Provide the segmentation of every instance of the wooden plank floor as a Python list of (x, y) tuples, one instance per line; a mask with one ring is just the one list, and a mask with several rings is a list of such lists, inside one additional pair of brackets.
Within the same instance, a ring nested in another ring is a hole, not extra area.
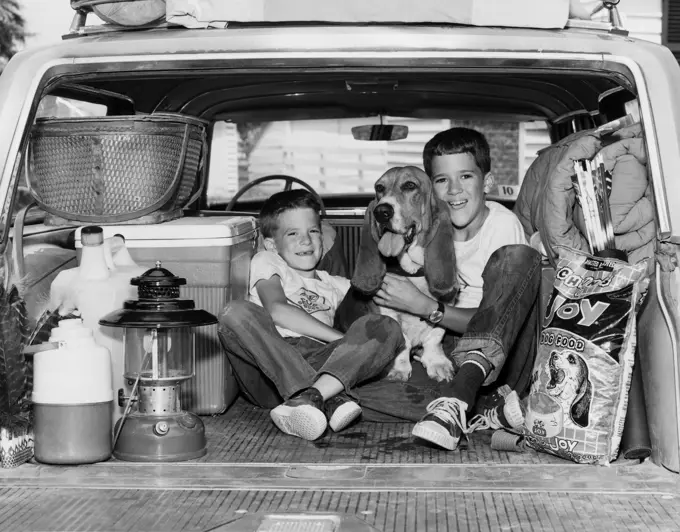
[(301, 519), (298, 527), (289, 521), (282, 530), (311, 530), (310, 517), (339, 519), (340, 531), (483, 530), (677, 530), (680, 517), (680, 476), (648, 463), (616, 463), (609, 467), (583, 466), (532, 451), (522, 453), (491, 451), (488, 433), (475, 434), (466, 450), (447, 452), (414, 443), (410, 437), (411, 423), (360, 423), (339, 434), (329, 433), (313, 443), (282, 435), (269, 420), (268, 414), (240, 401), (225, 415), (203, 418), (208, 436), (208, 454), (201, 459), (177, 463), (133, 463), (114, 460), (92, 465), (58, 467), (33, 462), (14, 469), (0, 470), (0, 530), (23, 532), (48, 530), (183, 531), (257, 531), (264, 519)]
[(490, 447), (490, 432), (473, 433), (467, 449), (450, 452), (414, 442), (411, 436), (412, 423), (378, 423), (360, 422), (339, 433), (328, 430), (320, 439), (310, 442), (284, 434), (278, 430), (270, 420), (268, 411), (257, 408), (240, 398), (224, 415), (205, 418), (209, 453), (198, 462), (221, 463), (340, 463), (385, 464), (571, 464), (562, 459), (530, 450), (524, 453), (492, 451)]

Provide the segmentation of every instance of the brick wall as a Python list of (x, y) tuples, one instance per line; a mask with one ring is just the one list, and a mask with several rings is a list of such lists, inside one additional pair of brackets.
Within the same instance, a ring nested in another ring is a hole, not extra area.
[(496, 185), (517, 185), (519, 181), (519, 124), (511, 122), (452, 121), (452, 127), (472, 127), (485, 135), (489, 144), (491, 153), (491, 169), (494, 176)]

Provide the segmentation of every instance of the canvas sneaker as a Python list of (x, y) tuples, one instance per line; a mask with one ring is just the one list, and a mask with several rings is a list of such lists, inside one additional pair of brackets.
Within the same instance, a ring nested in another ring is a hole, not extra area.
[(325, 432), (327, 425), (327, 418), (323, 411), (324, 401), (319, 391), (314, 388), (308, 388), (297, 394), (272, 410), (269, 415), (276, 426), (285, 433), (311, 441), (318, 439)]
[(324, 408), (329, 425), (333, 431), (338, 432), (344, 429), (360, 417), (362, 413), (362, 408), (345, 393), (341, 393), (325, 401)]
[(473, 416), (478, 414), (482, 414), (487, 410), (498, 405), (512, 390), (510, 386), (505, 384), (494, 390), (491, 394), (479, 396), (472, 409)]
[(513, 390), (506, 386), (507, 390), (497, 390), (501, 393), (494, 403), (489, 404), (470, 420), (468, 432), (491, 429), (495, 430), (504, 429), (512, 431), (516, 431), (522, 427), (524, 423), (524, 414), (518, 394)]
[(433, 401), (426, 407), (427, 413), (414, 427), (412, 432), (413, 436), (432, 443), (448, 450), (455, 450), (461, 438), (465, 433), (467, 424), (466, 417), (467, 404), (462, 399), (442, 397)]

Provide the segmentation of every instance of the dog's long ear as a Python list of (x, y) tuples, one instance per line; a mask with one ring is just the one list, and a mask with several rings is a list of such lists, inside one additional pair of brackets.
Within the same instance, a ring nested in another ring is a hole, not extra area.
[[(424, 264), (425, 275), (431, 294), (439, 300), (446, 301), (453, 300), (458, 290), (454, 243), (454, 232), (446, 204), (437, 198), (432, 190), (429, 204), (430, 208), (430, 224), (427, 228), (423, 242), (425, 251)], [(423, 217), (423, 223), (427, 219)]]
[[(429, 241), (431, 228), (438, 222), (438, 217), (440, 212), (445, 205), (440, 206), (440, 201), (434, 192), (433, 185), (429, 177), (424, 172), (421, 174), (423, 189), (427, 191), (427, 196), (426, 201), (423, 201), (422, 218), (422, 227), (425, 234), (425, 239), (423, 242), (423, 246), (427, 245), (427, 241)], [(448, 213), (448, 208), (444, 210)]]
[(376, 224), (372, 213), (376, 203), (374, 199), (369, 205), (366, 211), (361, 233), (359, 251), (351, 284), (364, 294), (373, 294), (377, 292), (380, 287), (386, 272), (386, 265), (379, 251), (378, 246), (379, 237)]
[(589, 423), (589, 414), (592, 397), (592, 385), (589, 379), (588, 370), (585, 361), (581, 360), (581, 365), (584, 369), (584, 379), (579, 390), (579, 394), (575, 399), (572, 405), (570, 415), (575, 424), (581, 427), (587, 427)]

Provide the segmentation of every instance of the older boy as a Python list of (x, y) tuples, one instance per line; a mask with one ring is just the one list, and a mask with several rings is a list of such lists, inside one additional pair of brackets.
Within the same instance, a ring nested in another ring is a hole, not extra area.
[[(514, 391), (499, 401), (473, 410), (480, 387), (502, 381), (521, 391), (527, 387), (533, 358), (536, 321), (535, 302), (539, 289), (540, 255), (526, 244), (524, 232), (518, 218), (502, 205), (485, 200), (493, 183), (488, 142), (480, 132), (465, 128), (454, 128), (437, 134), (425, 145), (423, 157), (425, 170), (432, 179), (436, 195), (448, 204), (455, 235), (456, 266), (461, 288), (454, 305), (444, 305), (423, 294), (406, 278), (388, 274), (374, 300), (378, 304), (414, 314), (448, 329), (445, 347), (458, 370), (452, 381), (438, 386), (439, 397), (429, 403), (413, 430), (413, 436), (453, 451), (463, 434), (477, 428), (496, 428), (522, 425), (523, 417), (517, 395)], [(479, 414), (469, 427), (466, 419), (468, 410)]]
[(250, 302), (230, 302), (220, 315), (219, 335), (242, 391), (247, 398), (260, 407), (271, 408), (270, 416), (278, 428), (286, 433), (312, 441), (321, 436), (328, 425), (336, 432), (342, 430), (362, 414), (352, 389), (356, 384), (379, 374), (403, 348), (404, 340), (398, 323), (390, 318), (374, 314), (362, 317), (353, 324), (344, 336), (332, 327), (336, 309), (349, 288), (349, 280), (316, 269), (323, 251), (318, 201), (307, 191), (295, 190), (272, 195), (263, 206), (259, 218), (265, 249), (252, 258), (250, 274)]

